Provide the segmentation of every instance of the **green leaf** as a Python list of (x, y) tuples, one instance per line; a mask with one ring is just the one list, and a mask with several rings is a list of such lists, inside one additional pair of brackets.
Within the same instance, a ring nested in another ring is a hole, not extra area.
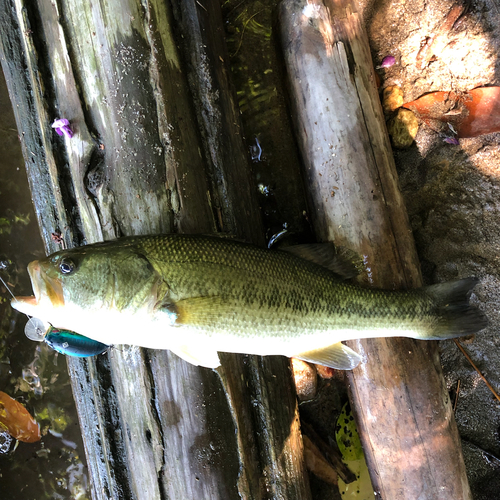
[(356, 476), (356, 480), (352, 483), (346, 484), (339, 477), (338, 482), (339, 489), (343, 500), (375, 500), (375, 495), (371, 482), (362, 447), (357, 430), (354, 418), (351, 411), (349, 403), (346, 403), (337, 421), (336, 434), (336, 440), (340, 450), (343, 461)]

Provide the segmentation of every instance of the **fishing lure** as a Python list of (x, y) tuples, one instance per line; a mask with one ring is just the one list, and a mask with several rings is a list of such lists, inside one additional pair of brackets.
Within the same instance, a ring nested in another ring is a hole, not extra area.
[(109, 346), (100, 342), (96, 341), (72, 331), (68, 330), (59, 329), (49, 325), (48, 328), (44, 322), (36, 318), (30, 318), (25, 327), (25, 334), (30, 340), (39, 341), (45, 341), (51, 348), (60, 353), (75, 357), (88, 357), (98, 355), (109, 349)]
[(108, 345), (102, 343), (68, 330), (61, 330), (51, 326), (48, 331), (44, 340), (49, 346), (58, 352), (67, 355), (77, 357), (88, 357), (98, 355), (109, 349)]
[[(28, 321), (25, 327), (25, 335), (31, 340), (39, 342), (44, 341), (53, 349), (58, 352), (67, 355), (77, 357), (88, 357), (98, 355), (108, 350), (110, 346), (94, 340), (69, 330), (58, 329), (40, 319), (28, 316)], [(0, 270), (4, 270), (11, 264), (7, 261), (0, 261)], [(0, 281), (5, 287), (10, 294), (14, 297), (7, 283), (0, 277)]]

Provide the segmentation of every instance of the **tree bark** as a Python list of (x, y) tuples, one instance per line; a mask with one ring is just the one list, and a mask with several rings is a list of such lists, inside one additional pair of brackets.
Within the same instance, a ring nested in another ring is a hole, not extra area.
[[(420, 286), (421, 279), (418, 260), (402, 198), (374, 78), (374, 72), (367, 39), (354, 5), (350, 0), (285, 0), (280, 5), (279, 20), (297, 136), (305, 166), (305, 178), (309, 193), (311, 217), (318, 239), (331, 241), (356, 251), (363, 257), (366, 271), (364, 279), (369, 285), (391, 289)], [(437, 343), (415, 341), (411, 339), (372, 339), (352, 342), (351, 346), (366, 358), (359, 367), (348, 374), (350, 396), (374, 486), (379, 496), (386, 500), (424, 498), (471, 499), (459, 437), (440, 364)]]
[[(47, 252), (58, 250), (51, 233), (61, 232), (67, 247), (133, 234), (221, 231), (260, 244), (263, 236), (233, 96), (227, 77), (219, 4), (209, 1), (206, 7), (193, 0), (171, 2), (129, 0), (87, 2), (38, 0), (25, 5), (21, 0), (0, 0), (0, 26), (2, 63), (13, 102), (37, 216)], [(310, 498), (307, 474), (304, 468), (296, 399), (288, 359), (224, 355), (219, 373), (187, 364), (169, 352), (118, 346), (105, 355), (87, 360), (67, 359), (84, 440), (94, 499), (213, 499)], [(57, 136), (51, 126), (54, 118), (67, 118), (76, 135), (70, 139)]]

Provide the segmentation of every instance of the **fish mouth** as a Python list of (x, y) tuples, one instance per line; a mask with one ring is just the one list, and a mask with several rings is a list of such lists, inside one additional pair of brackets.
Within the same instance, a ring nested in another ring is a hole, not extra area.
[(31, 316), (37, 316), (37, 313), (46, 306), (59, 307), (64, 305), (64, 297), (61, 282), (58, 278), (50, 278), (44, 269), (48, 266), (45, 262), (36, 260), (32, 262), (28, 265), (28, 270), (34, 294), (34, 296), (19, 296), (12, 299), (11, 304), (14, 309)]

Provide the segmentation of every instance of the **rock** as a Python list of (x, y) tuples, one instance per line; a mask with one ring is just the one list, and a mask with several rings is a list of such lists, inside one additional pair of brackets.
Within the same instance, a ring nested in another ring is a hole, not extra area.
[(389, 114), (399, 108), (404, 104), (403, 93), (402, 89), (396, 85), (392, 85), (394, 86), (389, 86), (383, 89), (383, 98), (382, 102), (383, 108), (385, 114)]
[(317, 374), (315, 366), (298, 359), (292, 357), (292, 366), (297, 394), (299, 401), (305, 401), (313, 399), (315, 397), (317, 388)]
[(418, 121), (415, 115), (410, 111), (406, 109), (399, 109), (397, 115), (390, 119), (388, 123), (388, 131), (394, 147), (400, 149), (405, 149), (410, 147), (413, 142), (418, 131)]

